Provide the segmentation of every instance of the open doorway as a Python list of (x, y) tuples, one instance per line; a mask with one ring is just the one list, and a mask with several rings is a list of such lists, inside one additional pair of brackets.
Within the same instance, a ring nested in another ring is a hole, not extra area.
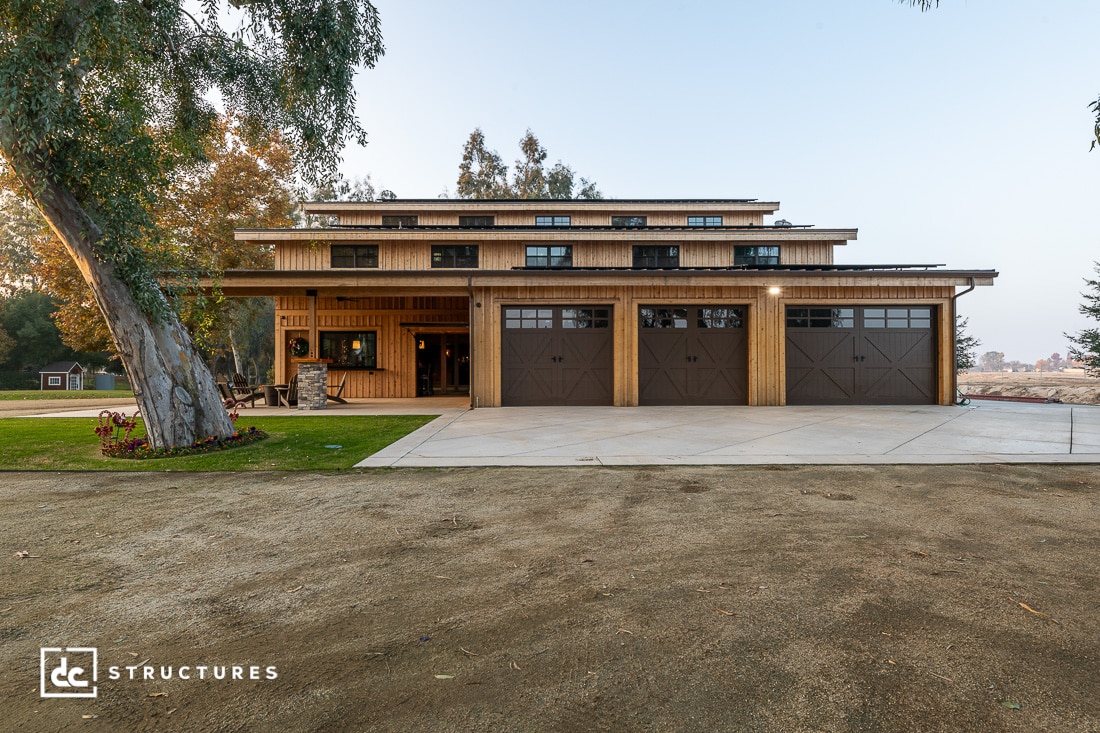
[(470, 383), (470, 360), (469, 333), (419, 333), (415, 335), (417, 374), (417, 396), (427, 396), (469, 393)]

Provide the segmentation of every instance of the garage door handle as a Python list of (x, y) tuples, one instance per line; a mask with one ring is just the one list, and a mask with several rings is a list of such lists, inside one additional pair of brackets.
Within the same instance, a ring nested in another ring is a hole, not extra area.
[(865, 360), (865, 356), (861, 355), (857, 355), (859, 356), (853, 356), (853, 361), (858, 362), (862, 362)]

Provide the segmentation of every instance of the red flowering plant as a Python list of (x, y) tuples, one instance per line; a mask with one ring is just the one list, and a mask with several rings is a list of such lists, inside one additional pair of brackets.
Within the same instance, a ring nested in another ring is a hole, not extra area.
[(111, 456), (118, 456), (132, 454), (135, 450), (148, 446), (144, 438), (130, 438), (131, 433), (137, 425), (137, 420), (140, 410), (136, 410), (132, 416), (128, 418), (124, 412), (115, 412), (108, 410), (103, 410), (98, 417), (98, 427), (94, 428), (101, 441), (101, 450), (104, 455)]

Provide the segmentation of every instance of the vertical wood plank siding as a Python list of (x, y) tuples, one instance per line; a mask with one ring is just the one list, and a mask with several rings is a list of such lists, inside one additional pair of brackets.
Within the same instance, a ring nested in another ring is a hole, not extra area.
[[(412, 397), (416, 395), (416, 361), (414, 331), (399, 324), (406, 323), (429, 324), (451, 324), (466, 323), (469, 316), (468, 299), (461, 297), (378, 297), (339, 302), (331, 298), (317, 298), (317, 331), (377, 331), (377, 371), (349, 370), (344, 396), (354, 398), (391, 397)], [(275, 378), (277, 383), (286, 384), (296, 371), (296, 365), (292, 363), (287, 346), (290, 339), (297, 336), (309, 338), (308, 297), (277, 297), (276, 302), (276, 345)], [(311, 339), (311, 348), (315, 350), (318, 345)], [(333, 369), (339, 375), (343, 370)]]

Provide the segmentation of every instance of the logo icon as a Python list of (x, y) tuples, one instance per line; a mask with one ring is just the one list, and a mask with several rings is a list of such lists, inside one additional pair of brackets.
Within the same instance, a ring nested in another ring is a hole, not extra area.
[(40, 651), (40, 697), (45, 698), (97, 698), (97, 653), (96, 647), (42, 647)]

